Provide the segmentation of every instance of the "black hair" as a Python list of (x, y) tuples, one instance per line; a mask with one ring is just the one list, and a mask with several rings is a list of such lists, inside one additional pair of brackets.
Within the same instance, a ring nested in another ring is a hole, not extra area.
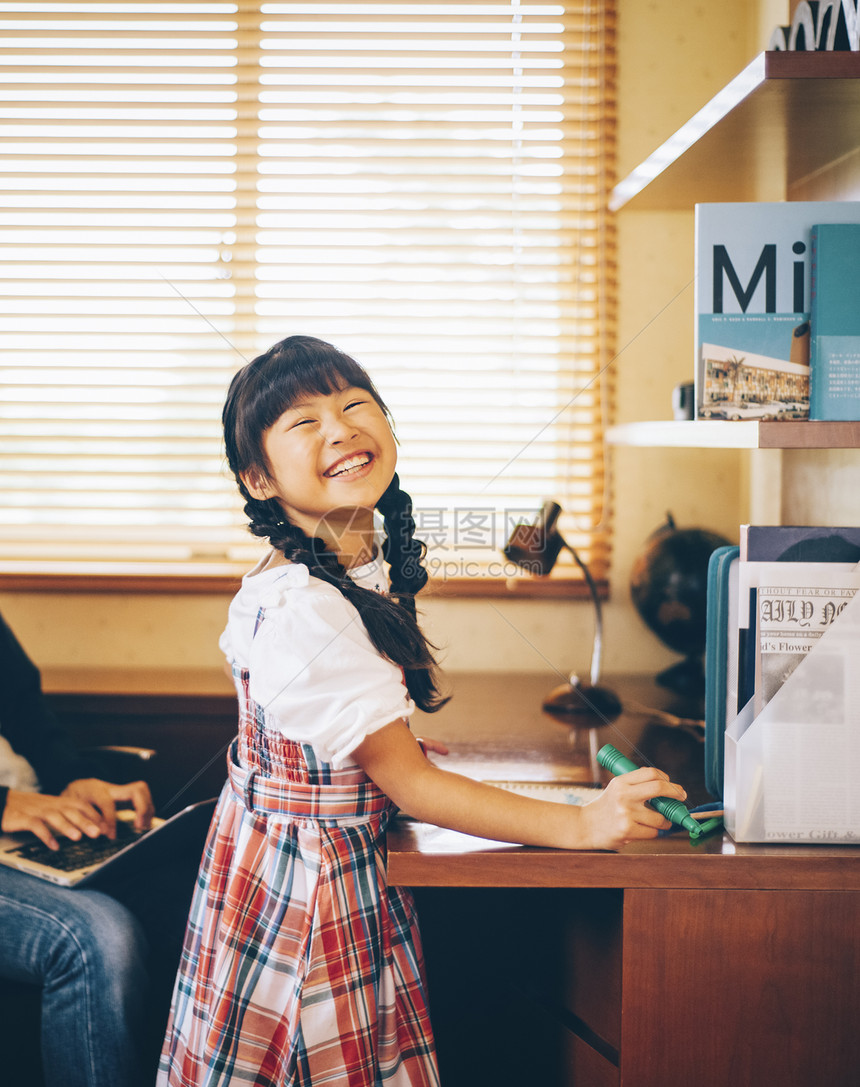
[(311, 574), (335, 586), (358, 611), (376, 649), (403, 669), (409, 694), (421, 709), (432, 712), (446, 702), (437, 689), (433, 651), (417, 623), (414, 596), (429, 580), (423, 561), (427, 547), (416, 538), (411, 498), (401, 487), (397, 473), (377, 504), (387, 530), (382, 556), (390, 565), (391, 592), (387, 596), (357, 585), (321, 538), (312, 538), (288, 520), (277, 498), (255, 499), (242, 478), (255, 473), (266, 479), (269, 473), (263, 446), (263, 435), (300, 396), (329, 394), (349, 386), (366, 390), (391, 422), (390, 413), (366, 371), (354, 359), (322, 340), (306, 336), (291, 336), (277, 343), (238, 372), (232, 380), (222, 414), (227, 459), (242, 494), (251, 533), (266, 539), (291, 562), (306, 564)]

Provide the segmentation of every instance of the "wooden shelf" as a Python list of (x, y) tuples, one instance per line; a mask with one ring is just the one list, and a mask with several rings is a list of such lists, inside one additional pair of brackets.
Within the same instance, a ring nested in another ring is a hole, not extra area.
[[(684, 209), (696, 202), (748, 201), (791, 198), (792, 189), (860, 148), (860, 53), (823, 51), (819, 52), (763, 52), (691, 119), (613, 188), (610, 209)], [(772, 186), (774, 195), (763, 195), (763, 185)]]
[(643, 447), (671, 447), (743, 449), (839, 449), (860, 448), (860, 422), (810, 421), (759, 422), (754, 420), (736, 421), (656, 421), (638, 422), (609, 427), (606, 440), (613, 445)]
[[(860, 165), (860, 53), (822, 52), (763, 52), (684, 125), (614, 188), (610, 204), (611, 209), (688, 209), (695, 202), (726, 202), (792, 198), (792, 189), (802, 186), (806, 195), (813, 177), (853, 159)], [(779, 421), (697, 421), (647, 421), (610, 427), (606, 437), (610, 444), (640, 447), (666, 447), (760, 449), (860, 449), (860, 422)]]

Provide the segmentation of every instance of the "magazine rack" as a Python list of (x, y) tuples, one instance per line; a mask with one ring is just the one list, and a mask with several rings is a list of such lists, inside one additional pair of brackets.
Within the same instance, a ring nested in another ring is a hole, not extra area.
[(751, 700), (726, 729), (724, 799), (726, 828), (736, 842), (860, 843), (860, 678), (856, 665), (860, 651), (860, 593), (857, 594), (756, 717)]

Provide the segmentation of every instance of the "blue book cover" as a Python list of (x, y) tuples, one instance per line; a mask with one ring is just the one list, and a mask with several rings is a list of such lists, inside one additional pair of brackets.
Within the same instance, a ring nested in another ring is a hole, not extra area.
[(816, 223), (812, 232), (811, 325), (810, 358), (810, 418), (818, 420), (860, 420), (860, 223)]
[(811, 232), (817, 223), (860, 222), (860, 202), (804, 202), (698, 204), (695, 215), (695, 287), (696, 417), (718, 419), (800, 419), (809, 415), (809, 359), (811, 292)]

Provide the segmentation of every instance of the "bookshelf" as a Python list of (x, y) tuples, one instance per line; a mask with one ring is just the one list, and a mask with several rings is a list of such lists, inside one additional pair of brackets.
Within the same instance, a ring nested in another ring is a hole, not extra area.
[[(610, 201), (611, 210), (692, 210), (693, 203), (795, 199), (860, 199), (860, 54), (848, 52), (762, 52), (685, 124), (614, 187)], [(703, 421), (639, 421), (608, 428), (609, 444), (642, 447), (845, 450), (860, 448), (860, 422), (831, 422)]]
[(860, 54), (845, 52), (762, 52), (694, 116), (614, 187), (610, 201), (610, 209), (634, 208), (638, 210), (683, 209), (695, 202), (746, 201), (792, 199), (829, 199), (834, 197), (806, 193), (829, 170), (852, 160), (856, 176), (860, 175)]
[(644, 447), (666, 447), (748, 449), (860, 449), (860, 422), (802, 421), (774, 422), (749, 420), (748, 421), (651, 421), (619, 425), (607, 429), (607, 441), (611, 444)]

